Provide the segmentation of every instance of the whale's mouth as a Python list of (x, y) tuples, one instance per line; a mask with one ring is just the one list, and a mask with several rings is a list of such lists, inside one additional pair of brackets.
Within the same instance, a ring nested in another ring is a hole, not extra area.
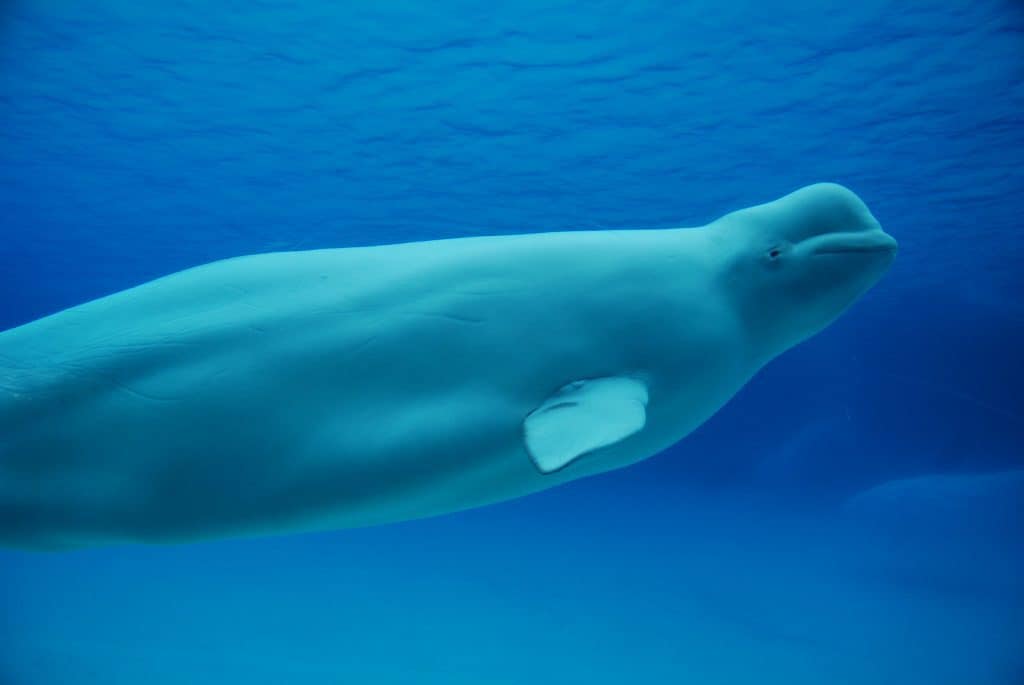
[(814, 255), (830, 255), (856, 253), (896, 253), (898, 246), (896, 240), (881, 230), (828, 234), (809, 239), (808, 246), (810, 253)]

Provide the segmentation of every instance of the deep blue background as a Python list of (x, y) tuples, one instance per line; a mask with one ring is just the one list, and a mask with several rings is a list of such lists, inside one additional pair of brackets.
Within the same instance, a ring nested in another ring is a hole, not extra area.
[[(850, 494), (891, 479), (934, 474), (998, 472), (1024, 468), (1024, 173), (1024, 8), (1013, 0), (860, 2), (824, 10), (814, 2), (506, 2), (277, 2), (1, 0), (0, 16), (0, 326), (8, 327), (184, 267), (244, 253), (540, 230), (699, 225), (729, 210), (769, 200), (815, 180), (839, 181), (854, 189), (901, 244), (899, 259), (882, 283), (830, 329), (774, 362), (711, 421), (678, 446), (642, 465), (502, 507), (391, 529), (163, 551), (10, 558), (6, 570), (14, 624), (34, 618), (41, 635), (63, 624), (70, 635), (92, 624), (90, 609), (68, 610), (62, 624), (36, 602), (101, 565), (131, 587), (134, 553), (162, 571), (182, 563), (181, 575), (160, 576), (180, 602), (186, 577), (213, 584), (194, 596), (206, 608), (225, 590), (204, 570), (209, 559), (253, 555), (266, 574), (269, 550), (289, 549), (281, 578), (308, 568), (298, 561), (347, 549), (346, 574), (381, 539), (401, 550), (426, 536), (438, 549), (412, 557), (380, 557), (378, 570), (346, 581), (365, 596), (420, 587), (424, 565), (442, 579), (423, 590), (443, 599), (467, 591), (445, 559), (458, 558), (485, 576), (516, 561), (515, 600), (467, 599), (449, 631), (480, 654), (447, 673), (496, 675), (511, 649), (504, 637), (480, 646), (481, 625), (509, 626), (511, 607), (546, 605), (549, 614), (522, 619), (528, 645), (551, 646), (514, 672), (525, 678), (544, 673), (668, 677), (702, 655), (701, 682), (740, 682), (759, 668), (790, 683), (833, 675), (814, 646), (792, 658), (726, 635), (720, 662), (693, 641), (641, 657), (626, 643), (578, 637), (597, 625), (649, 647), (652, 637), (676, 634), (650, 617), (690, 596), (670, 582), (675, 564), (689, 567), (685, 544), (660, 538), (694, 512), (681, 499), (758, 502), (800, 518), (772, 526), (790, 540), (793, 522), (833, 515)], [(526, 579), (553, 560), (543, 552), (582, 537), (588, 542), (549, 582), (577, 593), (553, 607)], [(408, 619), (420, 650), (388, 650), (386, 637), (359, 644), (403, 668), (403, 654), (438, 654), (422, 644), (442, 604), (418, 596), (424, 613)], [(663, 579), (672, 601), (628, 602), (612, 591), (622, 579)], [(1011, 606), (998, 622), (914, 613), (926, 625), (980, 625), (970, 634), (1006, 637)], [(943, 683), (907, 654), (878, 662), (874, 675), (903, 672)], [(708, 530), (736, 532), (760, 516), (718, 513)], [(494, 526), (519, 554), (478, 559), (472, 552), (494, 544)], [(732, 577), (722, 568), (769, 562), (740, 554), (708, 568), (708, 577)], [(825, 601), (815, 633), (851, 622)], [(191, 624), (158, 641), (191, 649)], [(236, 600), (244, 615), (267, 586), (256, 583)], [(974, 566), (954, 578), (957, 589), (986, 583)], [(48, 678), (9, 656), (26, 683)], [(751, 598), (780, 592), (769, 582), (749, 587)], [(386, 625), (389, 620), (365, 607), (354, 615)], [(596, 563), (605, 582), (578, 583)], [(941, 637), (919, 648), (932, 664)], [(26, 633), (23, 655), (47, 641)], [(765, 614), (745, 598), (744, 621)], [(292, 642), (268, 628), (283, 656)], [(780, 605), (766, 632), (792, 636), (779, 628)], [(1011, 577), (1024, 566), (1011, 558), (1001, 569)], [(316, 578), (272, 586), (303, 585), (315, 596)], [(600, 651), (602, 668), (578, 669)], [(953, 639), (950, 659), (969, 647)], [(1010, 664), (990, 682), (1009, 682)], [(557, 646), (574, 629), (579, 643)], [(757, 540), (756, 524), (737, 537)], [(808, 539), (838, 539), (820, 529)]]

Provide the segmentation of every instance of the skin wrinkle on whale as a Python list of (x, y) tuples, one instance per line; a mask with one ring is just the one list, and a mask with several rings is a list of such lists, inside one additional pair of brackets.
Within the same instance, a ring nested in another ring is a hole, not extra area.
[(769, 203), (734, 212), (699, 228), (589, 231), (494, 236), (247, 256), (201, 265), (0, 333), (0, 473), (0, 544), (56, 548), (127, 542), (169, 542), (362, 526), (441, 514), (508, 499), (637, 462), (679, 441), (716, 412), (764, 363), (828, 325), (883, 275), (897, 247), (854, 193), (833, 184), (817, 184)]

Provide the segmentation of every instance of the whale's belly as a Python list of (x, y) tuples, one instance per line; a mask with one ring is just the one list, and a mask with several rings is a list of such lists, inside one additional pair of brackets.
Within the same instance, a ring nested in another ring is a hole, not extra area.
[(177, 364), (164, 356), (159, 374), (142, 382), (92, 375), (87, 369), (51, 388), (6, 400), (2, 427), (3, 524), (44, 532), (49, 529), (116, 532), (143, 539), (171, 539), (206, 534), (268, 530), (329, 518), (332, 525), (359, 525), (409, 517), (476, 504), (464, 498), (480, 490), (472, 484), (499, 471), (504, 489), (525, 480), (503, 466), (521, 465), (520, 476), (532, 477), (527, 458), (517, 459), (518, 437), (511, 397), (495, 386), (483, 390), (438, 384), (429, 395), (388, 379), (369, 354), (363, 364), (344, 365), (333, 373), (307, 367), (265, 350), (248, 352), (248, 364), (222, 369), (212, 357), (209, 369), (199, 368), (195, 357)]
[[(518, 459), (522, 389), (489, 374), (487, 382), (477, 382), (469, 347), (480, 340), (459, 329), (468, 325), (441, 318), (396, 315), (377, 310), (371, 318), (354, 313), (313, 331), (265, 328), (228, 341), (190, 339), (137, 341), (130, 348), (114, 345), (38, 367), (6, 368), (0, 415), (0, 484), (8, 491), (2, 525), (39, 529), (123, 531), (127, 536), (160, 539), (298, 525), (304, 520), (327, 519), (326, 525), (361, 525), (474, 505), (480, 481), (501, 482), (504, 497), (528, 489), (534, 474), (525, 455)], [(436, 347), (428, 365), (409, 349)], [(375, 322), (380, 317), (391, 319), (386, 327)]]

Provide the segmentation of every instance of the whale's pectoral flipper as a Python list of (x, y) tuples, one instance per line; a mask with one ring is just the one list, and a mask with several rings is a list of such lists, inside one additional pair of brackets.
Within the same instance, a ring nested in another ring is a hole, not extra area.
[(608, 377), (573, 382), (563, 387), (527, 416), (524, 422), (524, 434), (527, 451), (537, 468), (543, 473), (550, 473), (563, 468), (584, 454), (620, 441), (642, 429), (646, 421), (647, 388), (641, 381), (625, 377)]

